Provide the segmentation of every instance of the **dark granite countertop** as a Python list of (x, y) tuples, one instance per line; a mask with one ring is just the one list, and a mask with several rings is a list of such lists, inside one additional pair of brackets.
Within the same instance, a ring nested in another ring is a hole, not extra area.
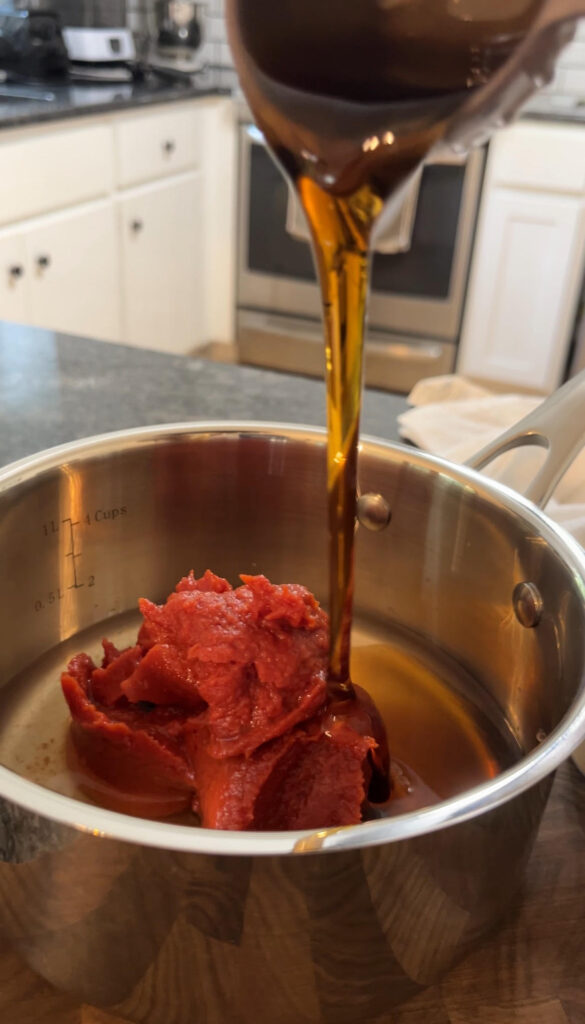
[[(161, 353), (0, 323), (0, 465), (60, 443), (108, 431), (151, 424), (207, 419), (274, 421), (320, 425), (325, 423), (325, 396), (322, 382), (303, 377)], [(394, 441), (398, 438), (396, 416), (407, 407), (403, 396), (368, 390), (364, 399), (363, 432)]]
[(191, 77), (155, 72), (148, 72), (143, 79), (127, 83), (35, 82), (0, 84), (0, 129), (22, 127), (31, 124), (113, 112), (152, 105), (220, 95), (232, 95), (235, 74), (228, 69), (207, 68)]

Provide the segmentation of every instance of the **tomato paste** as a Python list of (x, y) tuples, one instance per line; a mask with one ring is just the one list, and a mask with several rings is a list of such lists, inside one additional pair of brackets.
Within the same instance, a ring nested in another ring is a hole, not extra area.
[(208, 570), (199, 580), (190, 572), (161, 606), (144, 599), (139, 602), (143, 620), (135, 645), (121, 651), (104, 639), (102, 664), (98, 668), (86, 653), (73, 657), (62, 677), (62, 687), (72, 715), (71, 739), (78, 768), (91, 795), (119, 810), (154, 817), (166, 817), (189, 809), (197, 813), (203, 826), (224, 829), (298, 829), (359, 823), (370, 776), (370, 753), (376, 751), (376, 739), (328, 712), (326, 697), (328, 618), (310, 592), (300, 585), (272, 585), (264, 576), (242, 576), (242, 585), (235, 588)]

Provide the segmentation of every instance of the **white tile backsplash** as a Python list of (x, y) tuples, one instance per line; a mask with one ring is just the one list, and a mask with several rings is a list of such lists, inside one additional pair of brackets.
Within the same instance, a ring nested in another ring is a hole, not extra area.
[(231, 69), (233, 68), (233, 62), (227, 39), (226, 25), (224, 15), (224, 5), (223, 0), (208, 0), (204, 28), (205, 35), (212, 47), (213, 57), (210, 56), (209, 61), (221, 67)]
[(233, 62), (230, 48), (228, 42), (224, 42), (219, 44), (219, 64), (224, 67), (228, 67), (234, 64)]
[(578, 25), (574, 41), (567, 46), (558, 57), (555, 78), (543, 91), (549, 96), (558, 98), (558, 106), (569, 106), (577, 101), (585, 99), (585, 19), (581, 19)]
[(212, 43), (208, 41), (204, 41), (197, 52), (197, 56), (205, 65), (217, 63), (217, 56), (216, 49), (219, 44)]
[[(555, 94), (547, 95), (547, 113), (559, 112), (559, 115), (565, 112), (574, 110), (578, 100), (572, 95), (559, 93)], [(537, 105), (537, 99), (532, 102)]]
[(148, 35), (152, 37), (156, 31), (156, 21), (154, 5), (151, 0), (126, 0), (126, 22), (128, 27), (134, 32), (136, 36), (144, 36)]
[(222, 17), (211, 16), (207, 16), (205, 23), (206, 29), (206, 37), (212, 42), (224, 42), (226, 37), (226, 31), (225, 22)]
[(563, 94), (578, 97), (578, 98), (585, 97), (585, 65), (579, 68), (575, 67), (567, 68), (564, 72)]
[(562, 53), (559, 59), (559, 66), (570, 68), (572, 67), (585, 68), (585, 40), (577, 40), (568, 45)]
[(540, 90), (544, 94), (562, 94), (565, 87), (565, 78), (566, 72), (561, 68), (557, 67), (554, 77), (547, 85)]

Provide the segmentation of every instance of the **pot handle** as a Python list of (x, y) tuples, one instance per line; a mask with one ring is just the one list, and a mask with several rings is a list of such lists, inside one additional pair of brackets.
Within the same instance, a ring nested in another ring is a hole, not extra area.
[(526, 446), (539, 446), (548, 450), (546, 460), (525, 490), (524, 496), (542, 508), (551, 496), (556, 486), (585, 443), (585, 369), (579, 374), (556, 391), (534, 410), (466, 462), (467, 466), (475, 470), (481, 470), (497, 457), (516, 448)]

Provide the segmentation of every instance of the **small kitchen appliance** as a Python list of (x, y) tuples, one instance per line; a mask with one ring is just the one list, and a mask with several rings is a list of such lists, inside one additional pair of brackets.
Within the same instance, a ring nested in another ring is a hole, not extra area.
[(69, 63), (68, 53), (64, 42), (58, 15), (52, 10), (15, 9), (7, 6), (0, 6), (0, 70), (9, 75), (28, 78), (41, 78), (66, 76)]
[(132, 32), (129, 28), (122, 27), (112, 28), (84, 27), (70, 27), (64, 27), (63, 36), (71, 61), (76, 64), (103, 65), (118, 64), (135, 60), (136, 54)]
[(155, 6), (156, 26), (156, 41), (150, 58), (153, 66), (180, 71), (192, 74), (202, 69), (204, 62), (201, 51), (201, 47), (204, 37), (202, 12), (205, 5), (193, 0), (158, 0)]

